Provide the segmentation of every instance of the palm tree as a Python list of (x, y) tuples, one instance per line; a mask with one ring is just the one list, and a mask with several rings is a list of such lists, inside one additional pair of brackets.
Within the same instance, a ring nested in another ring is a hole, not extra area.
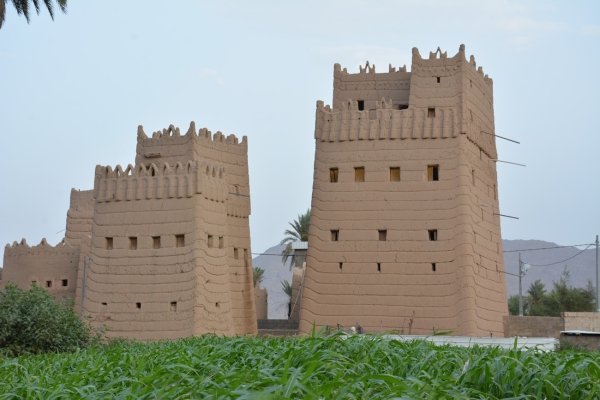
[(546, 292), (545, 287), (545, 285), (540, 281), (542, 280), (538, 279), (529, 286), (528, 293), (532, 300), (533, 304), (538, 304)]
[[(24, 15), (28, 23), (29, 23), (30, 0), (11, 0), (11, 1), (16, 9), (18, 15)], [(0, 28), (1, 28), (5, 19), (6, 9), (6, 5), (8, 2), (8, 0), (0, 0)], [(54, 20), (54, 10), (52, 0), (42, 0), (47, 9), (52, 19)], [(57, 3), (60, 9), (63, 13), (66, 13), (67, 0), (56, 0)], [(40, 0), (32, 0), (35, 9), (38, 16), (40, 12)]]
[(254, 287), (256, 287), (258, 283), (259, 284), (264, 281), (265, 277), (264, 274), (265, 270), (259, 267), (253, 267), (253, 275)]
[[(286, 248), (281, 252), (283, 264), (285, 264), (292, 252), (292, 248), (291, 243), (300, 241), (304, 242), (308, 241), (308, 234), (310, 222), (311, 209), (309, 208), (305, 214), (299, 214), (298, 219), (288, 224), (294, 229), (289, 229), (285, 230), (284, 235), (286, 235), (279, 245), (288, 243), (287, 244)], [(293, 256), (290, 265), (290, 270), (294, 265)]]

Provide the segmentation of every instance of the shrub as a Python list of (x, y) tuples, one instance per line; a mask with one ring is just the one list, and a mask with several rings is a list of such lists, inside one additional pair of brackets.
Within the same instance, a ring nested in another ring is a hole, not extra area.
[(48, 352), (70, 352), (80, 348), (85, 348), (101, 340), (102, 331), (92, 327), (89, 321), (84, 321), (75, 314), (72, 299), (65, 299), (55, 302), (47, 291), (42, 287), (32, 284), (30, 290), (24, 291), (10, 282), (4, 290), (0, 290), (0, 350), (4, 355), (15, 356), (22, 354), (32, 354)]

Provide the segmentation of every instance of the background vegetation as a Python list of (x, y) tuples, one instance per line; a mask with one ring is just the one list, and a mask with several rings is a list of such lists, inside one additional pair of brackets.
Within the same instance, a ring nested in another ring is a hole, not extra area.
[[(588, 282), (587, 288), (577, 288), (569, 285), (570, 273), (566, 266), (561, 277), (561, 278), (553, 283), (553, 288), (550, 292), (546, 292), (545, 285), (539, 280), (534, 281), (523, 296), (523, 315), (530, 316), (548, 316), (559, 317), (562, 312), (591, 312), (595, 311), (595, 289), (591, 282)], [(518, 295), (509, 296), (508, 303), (509, 313), (512, 315), (519, 315), (519, 299)]]

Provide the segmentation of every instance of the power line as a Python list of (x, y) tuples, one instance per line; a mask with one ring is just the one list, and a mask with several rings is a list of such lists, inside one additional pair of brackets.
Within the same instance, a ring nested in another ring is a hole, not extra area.
[(573, 256), (559, 262), (555, 262), (555, 263), (539, 265), (534, 264), (530, 264), (528, 265), (535, 266), (541, 266), (539, 267), (545, 266), (549, 266), (559, 264), (569, 260), (581, 254), (592, 246), (590, 243), (584, 250), (582, 250)]
[(527, 249), (515, 250), (505, 250), (503, 251), (504, 253), (517, 252), (534, 251), (541, 250), (547, 250), (552, 249), (563, 248), (581, 246), (590, 246), (595, 244), (579, 244), (577, 245), (559, 246), (540, 248)]

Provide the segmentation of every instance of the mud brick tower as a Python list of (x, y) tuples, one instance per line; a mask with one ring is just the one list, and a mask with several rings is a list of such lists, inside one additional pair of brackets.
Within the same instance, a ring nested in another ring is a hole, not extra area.
[(136, 165), (125, 168), (97, 166), (93, 191), (95, 202), (89, 264), (82, 279), (85, 283), (83, 314), (91, 314), (95, 323), (103, 323), (111, 327), (109, 335), (151, 339), (177, 338), (212, 332), (227, 335), (257, 333), (251, 260), (249, 224), (250, 204), (246, 137), (240, 144), (234, 135), (224, 137), (219, 131), (213, 136), (205, 128), (196, 133), (193, 121), (185, 136), (172, 126), (148, 138), (140, 125), (138, 132)]
[(500, 229), (497, 179), (492, 80), (477, 67), (473, 55), (468, 61), (462, 44), (457, 55), (450, 58), (439, 50), (422, 59), (416, 47), (413, 51), (411, 72), (390, 67), (387, 73), (378, 73), (368, 64), (355, 75), (335, 64), (333, 107), (317, 102), (315, 129), (316, 151), (306, 273), (300, 318), (300, 332), (308, 332), (314, 325), (362, 326), (367, 333), (394, 330), (426, 335), (434, 330), (453, 330), (455, 335), (503, 336), (502, 317), (507, 314), (506, 291)]

